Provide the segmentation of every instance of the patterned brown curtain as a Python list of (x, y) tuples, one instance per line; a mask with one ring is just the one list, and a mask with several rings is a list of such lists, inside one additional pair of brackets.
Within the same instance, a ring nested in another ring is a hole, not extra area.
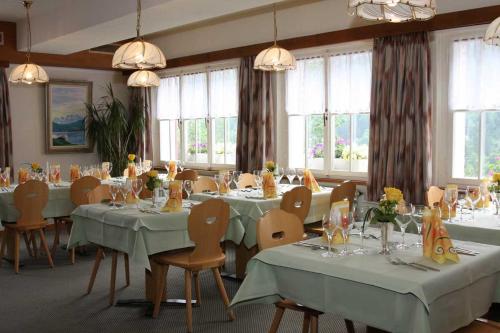
[(255, 57), (246, 57), (241, 60), (241, 64), (239, 72), (239, 110), (237, 140), (236, 155), (236, 169), (245, 172), (249, 172), (262, 169), (265, 160), (274, 160), (275, 156), (275, 137), (274, 124), (275, 112), (273, 102), (271, 77), (271, 73), (252, 69)]
[(152, 148), (152, 134), (151, 113), (152, 115), (151, 107), (152, 95), (151, 88), (149, 87), (147, 88), (131, 88), (131, 101), (137, 98), (140, 98), (140, 101), (143, 107), (144, 115), (144, 131), (137, 138), (137, 151), (139, 155), (143, 160), (146, 159), (152, 160), (153, 155)]
[(5, 68), (0, 68), (0, 168), (4, 168), (10, 166), (13, 172), (13, 159), (12, 152), (13, 154), (12, 143), (12, 133), (9, 96), (8, 79)]
[(371, 103), (368, 200), (379, 200), (385, 186), (397, 187), (402, 190), (407, 202), (423, 204), (426, 190), (430, 184), (432, 171), (431, 132), (432, 99), (431, 80), (431, 58), (428, 33), (415, 33), (411, 34), (379, 38), (374, 41)]

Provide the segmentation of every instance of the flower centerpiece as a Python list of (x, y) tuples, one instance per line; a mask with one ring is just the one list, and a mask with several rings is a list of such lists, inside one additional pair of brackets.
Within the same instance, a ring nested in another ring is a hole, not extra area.
[(491, 183), (488, 187), (489, 192), (493, 202), (494, 202), (496, 207), (496, 211), (495, 215), (499, 215), (500, 199), (500, 172), (499, 172), (492, 174), (492, 178)]
[(43, 171), (43, 169), (42, 169), (40, 164), (35, 162), (34, 162), (30, 164), (32, 172), (37, 173), (42, 173)]
[(158, 171), (154, 170), (152, 170), (147, 173), (147, 177), (146, 188), (150, 191), (152, 192), (152, 199), (153, 207), (156, 207), (157, 201), (157, 199), (159, 195), (159, 189), (162, 185), (162, 182), (159, 177)]
[(134, 154), (128, 154), (128, 169), (127, 167), (128, 173), (128, 178), (129, 178), (133, 179), (137, 177), (137, 175), (135, 163), (136, 155)]
[(273, 161), (266, 161), (265, 166), (265, 167), (267, 171), (273, 173), (273, 175), (276, 168), (275, 162)]

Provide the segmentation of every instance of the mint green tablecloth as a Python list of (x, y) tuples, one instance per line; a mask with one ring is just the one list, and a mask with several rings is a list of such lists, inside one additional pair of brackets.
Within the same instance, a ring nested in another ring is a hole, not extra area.
[(470, 213), (464, 215), (464, 217), (461, 222), (460, 217), (453, 219), (451, 223), (445, 222), (447, 228), (452, 238), (456, 239), (488, 244), (500, 246), (500, 215), (494, 215), (492, 208), (483, 212), (477, 212), (474, 221), (471, 220)]
[[(187, 231), (187, 221), (190, 209), (185, 207), (182, 212), (154, 214), (141, 212), (134, 207), (112, 209), (108, 206), (103, 204), (78, 206), (71, 215), (73, 221), (73, 225), (68, 243), (69, 248), (92, 243), (127, 253), (132, 260), (146, 268), (150, 269), (148, 256), (159, 252), (189, 247), (195, 245), (190, 241)], [(239, 244), (244, 236), (244, 229), (237, 219), (232, 219), (228, 227), (225, 238)], [(141, 202), (142, 206), (149, 206), (149, 203)]]
[[(250, 261), (247, 267), (247, 275), (232, 302), (233, 307), (248, 303), (273, 303), (284, 297), (320, 311), (336, 313), (346, 318), (392, 332), (436, 332), (440, 333), (451, 332), (471, 322), (488, 311), (490, 304), (495, 300), (500, 269), (500, 247), (467, 242), (454, 241), (458, 245), (479, 251), (480, 255), (474, 257), (462, 256), (459, 264), (438, 265), (422, 257), (419, 249), (414, 248), (408, 251), (394, 253), (408, 260), (415, 260), (440, 269), (440, 272), (429, 271), (423, 272), (404, 266), (394, 266), (373, 250), (372, 255), (335, 258), (322, 258), (321, 252), (291, 245), (269, 249), (261, 252)], [(379, 242), (375, 240), (366, 241), (368, 246), (376, 250), (379, 246)], [(416, 238), (411, 234), (408, 241), (413, 242)]]
[[(279, 208), (282, 198), (281, 196), (275, 199), (271, 199), (265, 200), (258, 197), (258, 191), (246, 192), (233, 190), (230, 195), (220, 196), (224, 201), (228, 202), (237, 214), (233, 219), (239, 219), (245, 230), (245, 235), (243, 241), (246, 247), (250, 248), (256, 245), (256, 223), (267, 211), (273, 208)], [(329, 211), (331, 190), (328, 189), (318, 193), (313, 193), (310, 211), (306, 219), (305, 223), (311, 223), (320, 221), (325, 213)], [(201, 193), (191, 195), (191, 199), (200, 201), (204, 201), (214, 197), (214, 195)], [(282, 193), (294, 187), (289, 185), (280, 185), (279, 191)]]

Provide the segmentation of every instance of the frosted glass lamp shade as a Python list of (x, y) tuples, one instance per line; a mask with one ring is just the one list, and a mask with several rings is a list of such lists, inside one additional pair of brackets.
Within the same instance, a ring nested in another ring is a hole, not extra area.
[(146, 70), (140, 70), (131, 74), (127, 82), (127, 85), (133, 87), (158, 87), (160, 84), (160, 78), (154, 72)]
[(383, 21), (395, 23), (411, 21), (421, 21), (430, 19), (434, 17), (436, 13), (436, 0), (349, 0), (348, 7), (353, 13), (362, 18), (373, 21)]
[(294, 56), (288, 51), (274, 44), (273, 46), (262, 51), (258, 54), (255, 60), (254, 65), (254, 69), (266, 71), (276, 71), (291, 70), (296, 68), (296, 60)]
[(146, 42), (141, 39), (137, 39), (121, 46), (114, 54), (112, 62), (112, 67), (122, 69), (141, 69), (162, 68), (166, 67), (166, 60), (163, 53), (156, 45)]
[(496, 45), (500, 46), (500, 17), (499, 17), (490, 24), (485, 35), (484, 39), (485, 43), (489, 44), (490, 45)]
[(14, 68), (9, 76), (9, 81), (13, 83), (22, 83), (26, 84), (41, 83), (45, 83), (49, 81), (49, 77), (43, 68), (35, 64), (31, 63), (25, 63)]

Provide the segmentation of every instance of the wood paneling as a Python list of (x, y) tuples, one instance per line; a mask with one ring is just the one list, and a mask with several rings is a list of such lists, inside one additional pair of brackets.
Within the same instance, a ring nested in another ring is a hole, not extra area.
[[(322, 46), (340, 43), (349, 42), (386, 36), (425, 31), (433, 31), (463, 27), (490, 23), (495, 19), (500, 16), (500, 5), (437, 15), (431, 20), (420, 22), (413, 22), (396, 24), (392, 23), (384, 23), (336, 31), (306, 36), (287, 39), (278, 42), (281, 46), (290, 50)], [(265, 48), (270, 46), (272, 42), (264, 43), (222, 50), (167, 60), (167, 67), (172, 68), (210, 62), (255, 55)]]

